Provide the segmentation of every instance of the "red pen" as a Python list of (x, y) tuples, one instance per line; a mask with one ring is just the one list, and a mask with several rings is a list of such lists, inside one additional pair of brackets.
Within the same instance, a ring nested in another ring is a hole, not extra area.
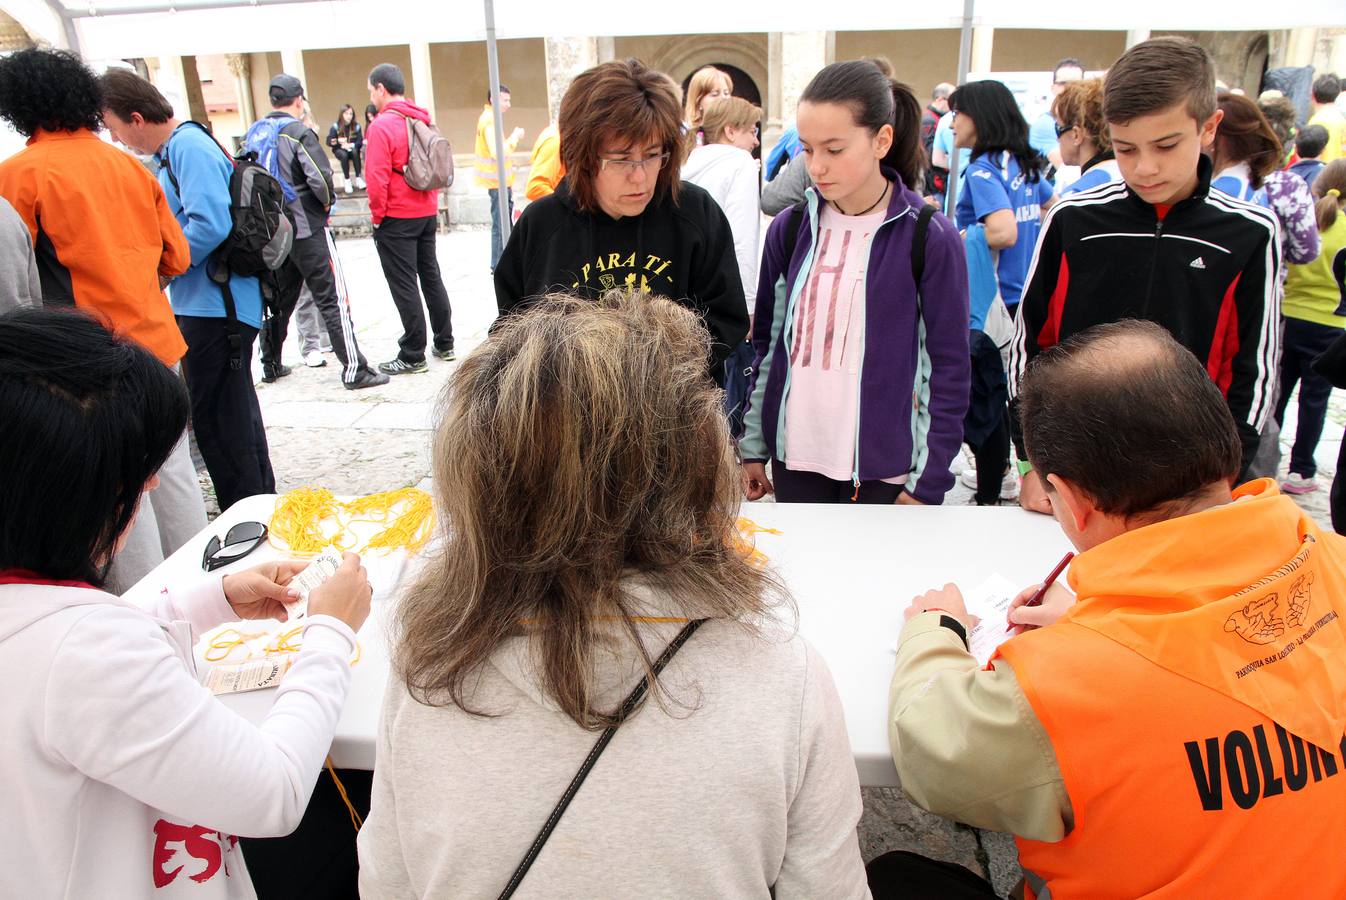
[[(1075, 554), (1071, 552), (1067, 552), (1053, 569), (1036, 592), (1023, 606), (1028, 607), (1035, 607), (1041, 605), (1047, 591), (1071, 561)], [(1015, 625), (1011, 624), (1007, 627), (1007, 631), (1012, 631)]]

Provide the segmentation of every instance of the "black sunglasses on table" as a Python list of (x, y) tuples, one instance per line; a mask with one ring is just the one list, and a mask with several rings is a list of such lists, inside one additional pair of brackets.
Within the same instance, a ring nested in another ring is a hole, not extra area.
[(219, 537), (212, 536), (205, 547), (202, 560), (202, 569), (207, 572), (223, 567), (246, 556), (258, 547), (268, 534), (267, 526), (260, 522), (242, 522), (231, 527), (222, 541)]

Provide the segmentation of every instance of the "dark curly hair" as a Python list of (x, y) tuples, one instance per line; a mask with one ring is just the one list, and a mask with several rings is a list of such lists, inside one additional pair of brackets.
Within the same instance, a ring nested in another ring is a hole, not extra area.
[(78, 56), (65, 51), (26, 48), (0, 60), (0, 117), (8, 121), (22, 135), (29, 137), (39, 130), (55, 131), (96, 130), (101, 128), (102, 97), (96, 76)]

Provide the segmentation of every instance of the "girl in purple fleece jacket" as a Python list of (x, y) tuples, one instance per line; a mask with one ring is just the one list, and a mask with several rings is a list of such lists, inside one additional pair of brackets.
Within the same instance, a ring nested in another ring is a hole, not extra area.
[(969, 387), (967, 272), (961, 242), (953, 225), (937, 212), (928, 221), (919, 285), (914, 272), (913, 246), (924, 201), (905, 185), (919, 183), (923, 162), (919, 139), (920, 106), (908, 88), (891, 81), (866, 61), (830, 64), (816, 76), (802, 95), (797, 115), (800, 137), (813, 185), (803, 204), (780, 214), (770, 226), (760, 270), (752, 338), (755, 356), (741, 450), (747, 499), (754, 500), (773, 490), (781, 502), (940, 503), (953, 482), (948, 466), (960, 447)]

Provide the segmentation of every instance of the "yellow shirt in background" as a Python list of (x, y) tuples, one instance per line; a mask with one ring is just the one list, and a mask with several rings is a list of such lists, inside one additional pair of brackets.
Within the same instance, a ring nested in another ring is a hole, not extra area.
[[(477, 125), (475, 141), (475, 185), (491, 189), (498, 187), (498, 167), (494, 149), (494, 129), (493, 110), (490, 104), (486, 104), (480, 116)], [(510, 157), (516, 150), (518, 141), (512, 141), (507, 138), (505, 142), (505, 160), (506, 186), (512, 189), (514, 181), (514, 166)]]
[(559, 130), (557, 124), (551, 124), (540, 133), (534, 145), (530, 162), (530, 167), (524, 195), (530, 200), (536, 200), (554, 192), (558, 183), (565, 176), (565, 170), (559, 155)]
[(1324, 150), (1319, 158), (1325, 163), (1329, 163), (1334, 160), (1346, 156), (1346, 112), (1336, 105), (1330, 105), (1318, 111), (1309, 121), (1308, 125), (1320, 125), (1328, 130), (1329, 138)]

